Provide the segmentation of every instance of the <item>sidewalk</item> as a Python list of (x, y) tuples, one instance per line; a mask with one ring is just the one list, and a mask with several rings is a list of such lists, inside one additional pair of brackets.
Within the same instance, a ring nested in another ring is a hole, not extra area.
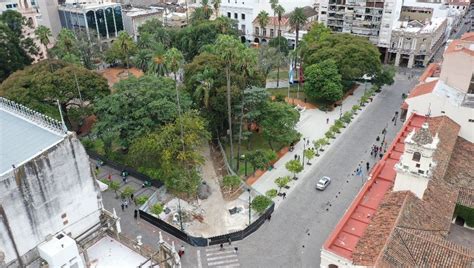
[[(285, 167), (285, 164), (289, 161), (295, 159), (295, 155), (299, 155), (302, 160), (304, 148), (314, 147), (313, 141), (323, 137), (332, 125), (335, 120), (339, 119), (341, 111), (340, 107), (338, 107), (332, 111), (326, 112), (316, 109), (306, 109), (300, 113), (300, 120), (296, 126), (296, 128), (302, 135), (302, 139), (295, 146), (293, 152), (288, 152), (274, 164), (274, 168), (270, 171), (265, 172), (252, 186), (256, 191), (262, 194), (271, 189), (278, 189), (277, 185), (274, 182), (276, 178), (285, 176), (292, 175)], [(352, 106), (358, 104), (358, 99), (364, 94), (365, 86), (361, 84), (354, 92), (354, 94), (347, 97), (342, 104), (342, 114), (352, 109)], [(296, 176), (303, 177), (310, 170), (309, 166), (305, 164), (305, 169)], [(299, 180), (290, 182), (290, 189), (285, 191), (288, 193), (294, 189)], [(325, 153), (321, 152), (319, 157), (315, 157), (310, 163), (315, 164)], [(275, 197), (276, 209), (282, 201), (282, 197)], [(358, 112), (358, 113), (352, 122), (356, 120), (357, 116), (364, 112), (365, 107), (361, 107), (364, 109)], [(309, 141), (309, 145), (303, 146), (304, 141), (303, 138)], [(334, 140), (330, 140), (331, 144), (325, 147), (325, 152), (334, 142)], [(367, 83), (367, 90), (372, 86)], [(340, 138), (341, 134), (337, 134), (336, 138)], [(329, 117), (329, 123), (326, 122)], [(343, 128), (342, 133), (345, 132)], [(365, 106), (370, 105), (370, 103)]]
[[(102, 201), (105, 209), (111, 211), (115, 210), (120, 220), (122, 234), (128, 238), (135, 241), (137, 236), (141, 234), (143, 244), (152, 249), (158, 249), (159, 234), (160, 230), (164, 239), (170, 246), (173, 242), (177, 251), (181, 245), (184, 245), (186, 249), (186, 253), (181, 260), (183, 267), (195, 267), (193, 261), (193, 257), (195, 254), (195, 249), (182, 241), (149, 223), (141, 219), (134, 220), (134, 210), (139, 208), (131, 202), (122, 212), (121, 205), (121, 199), (116, 197), (115, 192), (109, 189), (102, 193)], [(150, 195), (157, 189), (153, 187), (141, 188), (142, 181), (130, 176), (128, 176), (126, 185), (123, 183), (120, 174), (121, 171), (114, 169), (108, 166), (101, 166), (97, 179), (106, 179), (110, 173), (113, 181), (121, 182), (121, 189), (127, 186), (131, 186), (137, 190), (136, 196), (142, 193)], [(95, 166), (96, 162), (91, 160)]]

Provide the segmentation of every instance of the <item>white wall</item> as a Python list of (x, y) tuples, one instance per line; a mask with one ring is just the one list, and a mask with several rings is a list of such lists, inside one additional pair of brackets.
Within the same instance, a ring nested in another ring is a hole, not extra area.
[(458, 135), (471, 142), (474, 142), (474, 122), (469, 122), (469, 119), (474, 119), (474, 109), (461, 106), (456, 106), (445, 97), (430, 93), (411, 98), (406, 99), (406, 101), (409, 106), (407, 116), (408, 117), (414, 112), (424, 115), (431, 111), (430, 116), (439, 116), (446, 115), (462, 127)]
[[(27, 163), (0, 177), (0, 199), (7, 218), (9, 227), (20, 254), (23, 255), (45, 240), (46, 235), (57, 233), (62, 230), (66, 233), (70, 232), (74, 238), (99, 222), (99, 217), (101, 205), (100, 192), (94, 181), (88, 157), (82, 145), (76, 137), (71, 134), (61, 142)], [(0, 245), (5, 254), (5, 260), (7, 264), (17, 258), (7, 231), (6, 222), (0, 219)]]
[(408, 174), (397, 172), (397, 173), (393, 189), (393, 191), (403, 191), (408, 190), (415, 194), (418, 198), (422, 199), (423, 197), (424, 191), (426, 190), (429, 180), (428, 178), (421, 177), (415, 176)]
[(341, 268), (342, 267), (354, 267), (350, 261), (335, 254), (323, 248), (321, 251), (321, 261), (320, 266), (321, 268), (325, 268), (332, 264), (336, 265)]

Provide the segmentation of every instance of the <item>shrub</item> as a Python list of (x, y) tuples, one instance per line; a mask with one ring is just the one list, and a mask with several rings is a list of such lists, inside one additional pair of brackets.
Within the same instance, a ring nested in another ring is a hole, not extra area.
[(153, 214), (157, 215), (161, 214), (162, 211), (163, 213), (163, 206), (159, 203), (157, 203), (151, 206), (150, 210)]
[(251, 204), (251, 208), (255, 211), (260, 214), (264, 212), (272, 203), (271, 199), (263, 195), (259, 195), (252, 200)]
[(336, 125), (333, 125), (331, 126), (329, 131), (333, 133), (338, 133), (340, 132), (340, 128)]
[(344, 123), (342, 119), (342, 116), (341, 119), (336, 120), (334, 125), (339, 128), (339, 129), (344, 127)]
[(280, 177), (275, 180), (275, 182), (279, 188), (280, 192), (281, 190), (281, 188), (285, 187), (290, 181), (290, 177), (288, 176), (283, 176), (285, 177)]
[(341, 119), (341, 121), (347, 124), (349, 124), (351, 122), (352, 118), (352, 112), (348, 111), (344, 113)]
[(274, 100), (278, 102), (285, 102), (285, 100), (286, 96), (281, 94), (277, 95), (276, 95)]
[(352, 110), (354, 113), (358, 111), (360, 108), (360, 106), (358, 105), (354, 105), (352, 108)]
[(117, 199), (118, 197), (117, 191), (120, 189), (120, 183), (116, 181), (112, 181), (108, 184), (110, 188), (111, 189), (115, 192)]
[(146, 203), (147, 202), (149, 197), (147, 196), (140, 196), (135, 199), (135, 203), (140, 206)]
[(109, 186), (110, 188), (110, 181), (108, 179), (102, 178), (104, 179), (100, 179), (101, 182)]
[(241, 182), (241, 180), (239, 176), (235, 175), (228, 175), (223, 178), (223, 186), (226, 187), (230, 188), (232, 189), (237, 187), (240, 186)]
[(334, 138), (334, 134), (332, 130), (331, 132), (331, 129), (329, 130), (325, 133), (325, 137), (328, 139), (330, 139)]
[(278, 192), (276, 189), (272, 189), (268, 190), (265, 194), (267, 197), (271, 199), (276, 197)]
[(125, 197), (129, 197), (137, 191), (132, 187), (130, 186), (126, 186), (122, 192), (122, 193), (124, 196)]
[(303, 165), (299, 162), (301, 161), (295, 160), (291, 160), (285, 164), (286, 169), (294, 174), (294, 178), (295, 177), (297, 176), (295, 175), (303, 170)]

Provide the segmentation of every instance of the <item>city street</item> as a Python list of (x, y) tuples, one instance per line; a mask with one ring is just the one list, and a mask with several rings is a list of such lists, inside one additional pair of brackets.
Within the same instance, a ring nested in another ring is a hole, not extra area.
[[(370, 149), (376, 138), (388, 124), (387, 141), (391, 141), (401, 126), (400, 121), (395, 127), (391, 121), (395, 111), (399, 110), (402, 101), (401, 94), (406, 92), (416, 84), (416, 79), (408, 80), (405, 76), (397, 75), (395, 84), (385, 88), (367, 108), (334, 143), (318, 163), (310, 167), (310, 171), (300, 178), (301, 181), (273, 215), (272, 220), (264, 225), (254, 234), (242, 241), (237, 243), (239, 247), (239, 260), (241, 267), (318, 267), (320, 260), (320, 249), (323, 243), (339, 220), (361, 187), (366, 176), (362, 177), (352, 175), (359, 164), (371, 160)], [(322, 176), (330, 176), (334, 181), (323, 193), (315, 190), (316, 180)], [(375, 165), (372, 160), (371, 166)]]

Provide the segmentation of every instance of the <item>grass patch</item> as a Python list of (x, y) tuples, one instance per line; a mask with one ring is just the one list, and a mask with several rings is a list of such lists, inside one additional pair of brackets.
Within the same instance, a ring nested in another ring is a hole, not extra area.
[[(285, 64), (280, 67), (280, 75), (279, 77), (280, 81), (283, 80), (288, 80), (289, 66)], [(267, 77), (267, 80), (277, 80), (277, 77), (278, 69), (272, 69), (274, 70), (270, 71)]]

